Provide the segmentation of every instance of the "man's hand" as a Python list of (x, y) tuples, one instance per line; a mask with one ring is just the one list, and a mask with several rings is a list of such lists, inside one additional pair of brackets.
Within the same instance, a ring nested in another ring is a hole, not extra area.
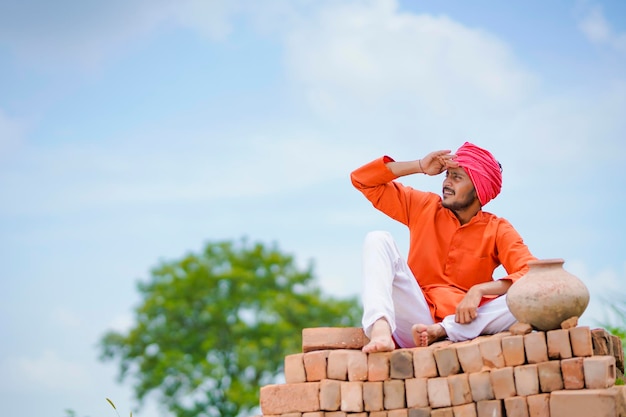
[(455, 161), (456, 155), (452, 154), (450, 150), (441, 150), (432, 152), (427, 155), (419, 161), (420, 167), (425, 174), (430, 175), (437, 175), (450, 168), (455, 168), (459, 166), (457, 162)]
[(474, 286), (467, 293), (460, 303), (457, 305), (455, 317), (455, 322), (462, 324), (466, 324), (472, 322), (477, 316), (477, 309), (483, 296), (482, 292), (478, 287)]

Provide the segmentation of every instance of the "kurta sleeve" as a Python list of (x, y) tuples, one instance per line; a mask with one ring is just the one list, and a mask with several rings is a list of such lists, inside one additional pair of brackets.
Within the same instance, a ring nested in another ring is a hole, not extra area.
[(411, 198), (410, 194), (417, 191), (412, 189), (394, 181), (397, 177), (386, 165), (387, 162), (393, 162), (392, 158), (385, 156), (373, 161), (357, 169), (351, 173), (351, 180), (354, 187), (358, 190), (372, 203), (374, 207), (396, 220), (404, 224), (408, 224), (410, 200)]
[(496, 242), (498, 257), (508, 275), (500, 279), (510, 279), (513, 283), (523, 276), (529, 269), (527, 262), (538, 259), (533, 256), (528, 248), (519, 234), (508, 221), (502, 220)]

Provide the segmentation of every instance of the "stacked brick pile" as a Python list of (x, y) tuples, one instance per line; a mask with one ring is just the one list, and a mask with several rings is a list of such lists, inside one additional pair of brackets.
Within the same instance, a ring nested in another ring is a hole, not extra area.
[(626, 387), (615, 385), (616, 377), (624, 377), (624, 356), (620, 339), (603, 330), (581, 326), (544, 332), (507, 332), (459, 343), (439, 342), (427, 347), (396, 350), (392, 352), (365, 354), (359, 349), (368, 341), (360, 328), (327, 328), (307, 329), (303, 330), (303, 352), (285, 356), (285, 383), (262, 387), (260, 394), (261, 411), (265, 417), (530, 417), (626, 417)]

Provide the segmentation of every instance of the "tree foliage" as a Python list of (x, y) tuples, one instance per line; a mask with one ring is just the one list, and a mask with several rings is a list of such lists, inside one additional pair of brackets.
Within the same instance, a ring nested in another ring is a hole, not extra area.
[(188, 255), (177, 261), (163, 262), (152, 270), (150, 281), (137, 283), (143, 300), (135, 310), (135, 324), (127, 333), (109, 332), (101, 339), (101, 360), (119, 360), (120, 380), (132, 377), (135, 397), (141, 402), (151, 392), (156, 393), (161, 403), (177, 417), (215, 416), (232, 417), (248, 412), (258, 405), (258, 394), (261, 386), (274, 382), (283, 371), (284, 355), (301, 351), (301, 330), (306, 327), (331, 326), (355, 326), (360, 315), (360, 306), (355, 298), (339, 299), (324, 295), (315, 283), (312, 265), (302, 270), (297, 267), (292, 256), (283, 253), (274, 245), (270, 247), (243, 239), (236, 241), (209, 242), (201, 253)]

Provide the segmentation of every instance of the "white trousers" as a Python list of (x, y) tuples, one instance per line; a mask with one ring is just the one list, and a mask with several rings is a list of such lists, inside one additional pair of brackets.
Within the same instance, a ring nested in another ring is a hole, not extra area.
[[(396, 343), (402, 348), (415, 347), (411, 331), (412, 326), (417, 323), (428, 325), (435, 323), (423, 293), (407, 263), (402, 257), (390, 233), (381, 231), (367, 233), (363, 249), (363, 312), (362, 325), (366, 335), (370, 337), (373, 324), (380, 318), (385, 318), (390, 325)], [(454, 315), (447, 316), (440, 324), (444, 327), (449, 339), (454, 342), (472, 339), (482, 334), (494, 334), (508, 329), (516, 320), (507, 308), (505, 296), (501, 296), (477, 309), (477, 318), (470, 323), (464, 324), (456, 323)]]

